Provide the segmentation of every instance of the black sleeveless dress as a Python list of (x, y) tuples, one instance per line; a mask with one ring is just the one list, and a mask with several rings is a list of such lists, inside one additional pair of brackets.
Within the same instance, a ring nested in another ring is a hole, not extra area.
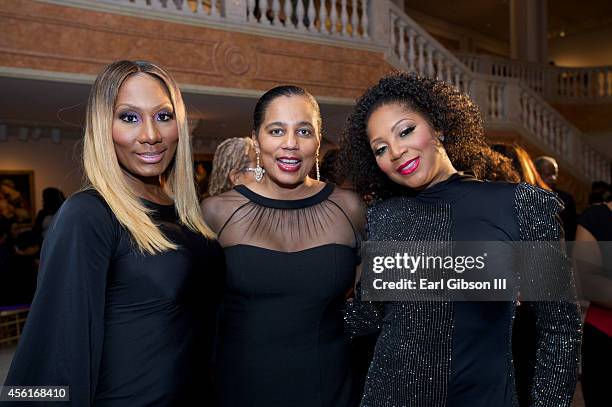
[(342, 407), (355, 405), (357, 401), (352, 388), (349, 344), (344, 336), (342, 308), (347, 293), (354, 283), (357, 260), (356, 251), (359, 235), (350, 216), (356, 204), (356, 196), (327, 183), (321, 191), (305, 199), (286, 201), (266, 198), (243, 186), (204, 202), (204, 213), (212, 213), (213, 219), (206, 219), (218, 231), (219, 241), (224, 248), (227, 264), (226, 286), (220, 321), (215, 362), (217, 396), (220, 406), (283, 407)]

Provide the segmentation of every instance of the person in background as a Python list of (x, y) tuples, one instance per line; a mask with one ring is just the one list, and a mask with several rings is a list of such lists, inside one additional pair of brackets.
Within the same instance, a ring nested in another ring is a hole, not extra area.
[(557, 162), (554, 158), (547, 156), (540, 156), (534, 162), (535, 166), (543, 181), (557, 194), (564, 204), (564, 208), (559, 215), (561, 218), (564, 230), (564, 239), (567, 241), (571, 241), (575, 240), (576, 230), (576, 219), (577, 217), (575, 201), (571, 194), (557, 188), (559, 168)]
[(578, 273), (580, 277), (582, 296), (590, 302), (583, 329), (582, 364), (582, 390), (586, 407), (606, 407), (610, 405), (610, 376), (612, 372), (612, 192), (609, 185), (605, 198), (605, 202), (590, 206), (579, 217), (575, 243), (573, 253)]
[(10, 221), (0, 216), (0, 280), (3, 284), (0, 284), (0, 306), (5, 305), (13, 304), (12, 293), (12, 277), (10, 268), (9, 268), (13, 254), (14, 254), (10, 239), (10, 228), (11, 224)]
[(322, 181), (326, 182), (330, 182), (335, 184), (339, 186), (343, 186), (344, 180), (341, 176), (336, 170), (336, 168), (339, 150), (336, 148), (330, 148), (324, 155), (320, 167), (320, 176)]
[(252, 139), (247, 137), (242, 138), (232, 138), (225, 140), (219, 144), (215, 152), (208, 188), (208, 195), (213, 196), (218, 195), (231, 189), (235, 186), (248, 182), (250, 178), (249, 173), (255, 172), (256, 156)]
[(32, 231), (41, 245), (45, 237), (48, 229), (52, 222), (58, 210), (65, 200), (65, 196), (59, 189), (50, 187), (52, 188), (45, 188), (42, 193), (43, 201), (43, 207), (37, 214)]
[(204, 199), (207, 195), (209, 179), (207, 170), (202, 162), (198, 162), (195, 168), (195, 180), (196, 182), (198, 195), (200, 200)]
[(594, 181), (591, 186), (591, 190), (589, 196), (588, 202), (590, 206), (591, 205), (606, 202), (606, 197), (609, 193), (609, 186), (606, 182), (602, 181)]
[(543, 180), (537, 171), (533, 161), (525, 149), (516, 144), (506, 144), (500, 143), (498, 144), (493, 144), (492, 149), (509, 158), (512, 162), (512, 166), (516, 171), (516, 176), (513, 172), (508, 176), (503, 178), (504, 181), (515, 182), (525, 182), (529, 184), (534, 185), (546, 190), (552, 190)]

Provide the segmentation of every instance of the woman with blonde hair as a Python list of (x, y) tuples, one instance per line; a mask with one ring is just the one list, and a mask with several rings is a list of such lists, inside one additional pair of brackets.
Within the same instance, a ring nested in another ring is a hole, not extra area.
[(204, 279), (213, 274), (221, 253), (211, 231), (201, 218), (194, 181), (191, 149), (183, 102), (178, 86), (167, 71), (152, 63), (135, 61), (118, 61), (104, 68), (93, 85), (88, 103), (83, 152), (83, 164), (88, 185), (64, 203), (50, 228), (42, 250), (37, 292), (6, 383), (11, 386), (69, 386), (71, 406), (105, 406), (184, 405), (196, 390), (201, 394), (208, 368), (206, 351), (211, 340), (205, 329), (213, 312), (202, 299), (201, 289), (206, 286)]
[(525, 149), (516, 144), (497, 143), (492, 145), (492, 149), (509, 158), (512, 162), (512, 166), (518, 173), (518, 177), (514, 174), (509, 176), (507, 175), (495, 180), (502, 180), (514, 182), (518, 182), (521, 181), (538, 187), (550, 191), (551, 189), (543, 180), (537, 171), (533, 161)]
[(230, 190), (235, 186), (248, 182), (247, 174), (254, 171), (255, 163), (255, 151), (252, 139), (247, 137), (241, 138), (230, 138), (220, 143), (215, 152), (208, 190), (209, 196), (214, 196)]

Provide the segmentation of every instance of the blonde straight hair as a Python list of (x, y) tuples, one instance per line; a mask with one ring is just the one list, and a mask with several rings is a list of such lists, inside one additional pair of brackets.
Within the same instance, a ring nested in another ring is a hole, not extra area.
[(161, 81), (166, 87), (173, 107), (178, 129), (178, 143), (174, 159), (166, 170), (160, 177), (160, 182), (168, 196), (172, 198), (180, 221), (190, 229), (208, 238), (214, 238), (214, 234), (202, 219), (196, 192), (191, 145), (184, 103), (177, 84), (166, 70), (150, 62), (124, 60), (115, 62), (105, 67), (95, 80), (88, 100), (83, 150), (83, 165), (87, 183), (101, 195), (121, 224), (128, 230), (141, 252), (151, 254), (177, 249), (177, 245), (167, 238), (149, 216), (151, 211), (142, 203), (128, 184), (118, 161), (112, 138), (112, 126), (114, 114), (114, 108), (119, 90), (126, 79), (135, 74), (148, 74)]

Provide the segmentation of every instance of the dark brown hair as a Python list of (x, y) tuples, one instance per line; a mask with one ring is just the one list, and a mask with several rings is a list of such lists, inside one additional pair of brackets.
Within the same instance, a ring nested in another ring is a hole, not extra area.
[(378, 83), (367, 90), (357, 101), (356, 105), (347, 120), (340, 142), (340, 155), (338, 162), (337, 171), (346, 178), (361, 195), (368, 201), (404, 194), (411, 191), (391, 181), (377, 166), (374, 154), (371, 150), (367, 133), (367, 123), (371, 114), (378, 108), (384, 105), (398, 103), (424, 116), (434, 131), (444, 136), (442, 144), (452, 164), (457, 170), (472, 172), (477, 178), (495, 180), (508, 178), (508, 174), (516, 174), (509, 159), (491, 149), (485, 141), (482, 121), (478, 107), (470, 98), (455, 87), (433, 79), (403, 72), (396, 72), (382, 78)]

